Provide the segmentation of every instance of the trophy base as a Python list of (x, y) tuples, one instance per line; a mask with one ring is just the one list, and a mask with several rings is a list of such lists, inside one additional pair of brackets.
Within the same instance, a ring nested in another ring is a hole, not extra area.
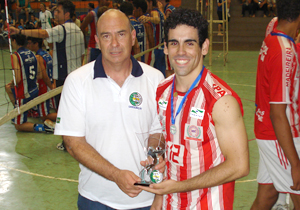
[(142, 182), (136, 182), (138, 183), (134, 183), (134, 185), (146, 186), (149, 187), (150, 183), (144, 183), (146, 182), (140, 183)]

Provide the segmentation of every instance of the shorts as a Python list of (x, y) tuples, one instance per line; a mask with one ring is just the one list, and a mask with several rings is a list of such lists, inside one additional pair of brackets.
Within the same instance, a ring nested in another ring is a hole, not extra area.
[[(15, 107), (20, 107), (38, 96), (38, 89), (35, 90), (37, 91), (32, 92), (30, 97), (28, 98), (20, 99), (16, 99), (15, 103)], [(11, 120), (15, 123), (14, 124), (20, 125), (26, 122), (27, 122), (28, 111), (24, 111), (26, 112), (22, 113), (15, 118)], [(15, 92), (13, 88), (12, 91), (15, 97)]]
[(162, 49), (154, 49), (154, 55), (155, 59), (153, 67), (161, 71), (165, 77), (166, 64), (165, 59), (165, 57), (164, 50)]
[[(293, 181), (291, 175), (291, 167), (289, 162), (284, 153), (277, 140), (261, 140), (257, 139), (257, 142), (259, 150), (260, 157), (259, 161), (259, 165), (257, 179), (258, 184), (273, 184), (275, 188), (278, 192), (285, 193), (291, 193), (300, 195), (300, 191), (295, 191), (290, 188), (290, 186), (293, 186)], [(300, 155), (300, 137), (296, 137), (298, 138), (294, 138), (294, 144), (299, 157)]]
[(37, 110), (39, 114), (40, 117), (46, 117), (50, 112), (50, 100), (47, 100), (43, 102), (37, 106), (38, 109)]

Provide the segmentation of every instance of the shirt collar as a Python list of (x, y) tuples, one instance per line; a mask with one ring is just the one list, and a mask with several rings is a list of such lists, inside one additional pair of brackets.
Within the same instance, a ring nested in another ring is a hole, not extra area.
[[(102, 63), (102, 52), (96, 59), (94, 65), (94, 79), (98, 78), (107, 78), (107, 76), (104, 70)], [(140, 65), (136, 59), (131, 55), (132, 67), (131, 75), (135, 77), (138, 77), (142, 75), (143, 73), (142, 67)]]

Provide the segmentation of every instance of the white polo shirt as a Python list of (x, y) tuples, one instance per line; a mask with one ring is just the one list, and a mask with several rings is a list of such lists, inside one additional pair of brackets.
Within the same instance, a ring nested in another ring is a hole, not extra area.
[(53, 79), (60, 80), (64, 80), (69, 73), (82, 66), (81, 56), (85, 54), (84, 37), (82, 32), (80, 28), (73, 22), (69, 20), (63, 24), (47, 29), (46, 30), (49, 36), (46, 40), (50, 43), (54, 43), (53, 46)]
[[(141, 169), (140, 161), (145, 159), (145, 155), (142, 144), (138, 138), (136, 133), (154, 132), (161, 131), (161, 126), (158, 119), (156, 101), (156, 89), (159, 83), (163, 78), (161, 72), (144, 63), (138, 62), (132, 57), (133, 70), (121, 88), (115, 81), (105, 74), (102, 64), (102, 54), (96, 60), (85, 65), (73, 72), (67, 78), (62, 93), (55, 130), (56, 135), (76, 136), (80, 137), (85, 136), (87, 142), (99, 152), (102, 156), (119, 169), (124, 169), (132, 171), (138, 176)], [(90, 200), (97, 201), (116, 209), (130, 209), (151, 206), (154, 197), (153, 194), (143, 191), (136, 198), (131, 198), (119, 189), (115, 183), (102, 177), (80, 164), (81, 171), (79, 175), (79, 193)]]

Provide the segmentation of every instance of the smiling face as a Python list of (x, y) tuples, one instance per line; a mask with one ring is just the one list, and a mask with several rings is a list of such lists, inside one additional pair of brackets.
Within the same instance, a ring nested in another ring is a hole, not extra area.
[(104, 13), (100, 18), (97, 24), (97, 32), (96, 41), (102, 53), (102, 59), (103, 63), (109, 63), (110, 65), (123, 64), (130, 61), (131, 50), (135, 40), (135, 30), (130, 31), (130, 24), (129, 20), (125, 15), (125, 14), (117, 10), (112, 9)]
[(174, 29), (170, 29), (168, 35), (168, 42), (165, 46), (164, 51), (169, 57), (171, 65), (174, 69), (176, 76), (182, 77), (191, 75), (193, 79), (193, 77), (198, 75), (202, 69), (203, 61), (203, 56), (207, 54), (209, 42), (208, 39), (203, 43), (202, 48), (199, 45), (199, 40), (198, 33), (197, 29), (191, 26), (183, 25), (179, 25)]

